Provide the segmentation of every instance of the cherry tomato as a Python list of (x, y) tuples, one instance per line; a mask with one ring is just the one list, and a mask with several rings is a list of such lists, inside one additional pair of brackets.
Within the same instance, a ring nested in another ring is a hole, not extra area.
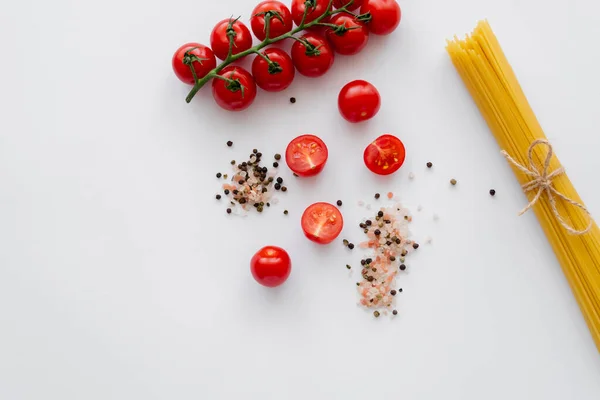
[(381, 104), (381, 99), (378, 90), (371, 84), (363, 80), (355, 80), (345, 85), (340, 92), (338, 98), (338, 105), (341, 115), (349, 122), (355, 123), (367, 120), (375, 116), (379, 111)]
[(270, 67), (268, 62), (261, 56), (257, 55), (252, 64), (252, 73), (257, 85), (264, 90), (270, 92), (278, 92), (283, 90), (290, 86), (295, 76), (295, 70), (291, 57), (284, 51), (277, 48), (269, 48), (263, 52), (273, 63)]
[(282, 285), (288, 278), (291, 272), (291, 259), (287, 252), (282, 248), (274, 246), (268, 246), (259, 250), (253, 257), (250, 264), (252, 274), (255, 280), (262, 285), (268, 287), (276, 287)]
[(230, 21), (233, 22), (232, 26), (233, 32), (235, 32), (234, 44), (232, 50), (232, 55), (238, 54), (251, 48), (253, 39), (251, 34), (247, 27), (241, 21), (227, 19), (219, 22), (214, 28), (210, 37), (211, 47), (216, 57), (222, 60), (225, 60), (228, 54), (229, 48), (229, 37), (227, 34)]
[(403, 164), (405, 160), (406, 154), (404, 145), (397, 137), (387, 134), (378, 138), (367, 147), (364, 153), (364, 161), (369, 170), (379, 175), (390, 175), (397, 171)]
[[(347, 10), (352, 11), (356, 10), (357, 9), (363, 4), (363, 0), (354, 0), (350, 6), (347, 6)], [(334, 0), (333, 6), (337, 9), (338, 9), (347, 5), (352, 0)]]
[[(329, 0), (310, 0), (313, 1), (314, 7), (310, 7), (308, 11), (304, 22), (305, 24), (309, 23), (313, 21), (327, 12), (329, 4)], [(303, 14), (306, 8), (306, 0), (293, 0), (291, 7), (291, 12), (293, 20), (298, 27), (302, 21)], [(319, 21), (325, 23), (329, 21), (329, 16)]]
[(341, 13), (334, 16), (330, 23), (337, 25), (341, 28), (336, 29), (332, 28), (327, 28), (327, 38), (336, 52), (345, 55), (351, 55), (356, 54), (362, 50), (367, 44), (369, 36), (369, 31), (365, 24), (357, 20), (355, 16), (345, 13)]
[(292, 140), (289, 144), (286, 150), (286, 163), (291, 170), (298, 175), (304, 177), (315, 176), (323, 170), (328, 158), (328, 148), (322, 140), (316, 136), (312, 135), (302, 135)]
[(367, 24), (371, 33), (379, 35), (385, 35), (389, 34), (395, 30), (399, 24), (401, 19), (401, 10), (399, 5), (396, 0), (365, 0), (364, 4), (361, 6), (360, 13), (361, 15), (369, 13), (372, 19)]
[(331, 204), (322, 202), (313, 204), (306, 209), (302, 217), (301, 222), (302, 228), (307, 238), (312, 241), (321, 244), (328, 244), (335, 240), (340, 234), (343, 228), (343, 218), (338, 208)]
[(214, 54), (210, 48), (201, 44), (195, 43), (189, 43), (182, 46), (177, 50), (172, 59), (172, 66), (176, 75), (182, 82), (190, 84), (195, 84), (195, 80), (192, 72), (189, 65), (193, 66), (195, 72), (198, 79), (205, 77), (212, 69), (216, 68), (216, 60)]
[(261, 42), (266, 38), (265, 23), (265, 17), (267, 13), (271, 15), (270, 22), (270, 31), (269, 38), (275, 38), (291, 31), (293, 27), (293, 25), (291, 13), (287, 6), (278, 1), (268, 0), (262, 2), (257, 5), (252, 13), (252, 17), (250, 21), (251, 27), (254, 34)]
[(301, 39), (305, 40), (311, 45), (308, 47), (300, 41), (296, 41), (292, 46), (291, 52), (293, 63), (300, 74), (309, 77), (318, 77), (323, 75), (332, 67), (334, 60), (334, 53), (328, 41), (321, 35), (312, 32), (308, 32), (303, 35)]
[(213, 96), (218, 105), (224, 109), (231, 111), (240, 111), (249, 107), (253, 102), (256, 97), (257, 91), (255, 82), (251, 74), (244, 69), (238, 66), (228, 66), (221, 71), (218, 75), (230, 80), (230, 82), (217, 78), (213, 78), (212, 86)]

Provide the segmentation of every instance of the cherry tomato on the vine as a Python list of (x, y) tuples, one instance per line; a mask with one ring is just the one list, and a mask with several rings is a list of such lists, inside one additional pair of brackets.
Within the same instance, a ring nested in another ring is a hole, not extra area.
[(266, 38), (265, 23), (265, 17), (270, 14), (270, 31), (269, 38), (275, 38), (291, 31), (293, 27), (293, 25), (291, 13), (287, 6), (279, 1), (271, 0), (267, 0), (258, 4), (252, 12), (252, 17), (250, 21), (252, 30), (255, 36), (262, 41)]
[(182, 82), (190, 84), (195, 84), (195, 80), (192, 72), (190, 66), (193, 66), (197, 79), (200, 79), (206, 76), (212, 69), (216, 68), (216, 60), (213, 51), (208, 47), (204, 45), (196, 43), (189, 43), (180, 47), (175, 53), (172, 59), (172, 66), (176, 75)]
[(342, 230), (344, 224), (342, 215), (338, 208), (331, 204), (327, 203), (315, 203), (307, 208), (302, 216), (301, 223), (304, 234), (311, 241), (321, 244), (328, 244), (332, 242), (338, 237)]
[(255, 280), (262, 285), (268, 287), (276, 287), (282, 285), (288, 278), (291, 272), (291, 260), (289, 254), (282, 248), (274, 246), (268, 246), (259, 250), (253, 257), (250, 264), (252, 274)]
[[(310, 23), (324, 14), (328, 11), (329, 0), (308, 0), (312, 2), (313, 6), (308, 8), (308, 11), (304, 23)], [(307, 0), (292, 0), (291, 11), (293, 20), (298, 27), (301, 23), (306, 7)], [(329, 16), (320, 20), (324, 23), (329, 21)]]
[(234, 44), (232, 48), (232, 55), (238, 54), (251, 48), (253, 39), (249, 30), (240, 20), (226, 19), (217, 23), (212, 32), (210, 38), (211, 47), (216, 57), (222, 60), (226, 59), (229, 51), (230, 41), (228, 32), (230, 34), (229, 26), (231, 21), (232, 26), (231, 33), (234, 37)]
[[(302, 41), (296, 41), (292, 46), (291, 53), (293, 62), (299, 73), (308, 77), (318, 77), (323, 75), (330, 69), (333, 64), (335, 56), (330, 44), (323, 36), (312, 32), (307, 32), (299, 39)], [(307, 42), (308, 46), (304, 43)]]
[(304, 177), (314, 176), (321, 172), (325, 166), (328, 158), (328, 148), (322, 140), (316, 136), (312, 135), (302, 135), (292, 140), (289, 144), (286, 150), (286, 163), (291, 170), (298, 175)]
[(238, 66), (228, 66), (221, 71), (218, 75), (226, 79), (214, 78), (212, 84), (212, 88), (213, 96), (218, 105), (224, 109), (231, 111), (240, 111), (249, 107), (256, 98), (257, 90), (255, 82), (251, 74), (244, 69)]
[(283, 90), (290, 86), (295, 76), (295, 70), (291, 57), (284, 51), (277, 48), (269, 48), (261, 53), (269, 58), (272, 64), (269, 64), (261, 55), (257, 55), (252, 64), (252, 73), (257, 85), (264, 90), (270, 92), (278, 92)]
[(333, 6), (337, 9), (346, 6), (348, 11), (353, 11), (357, 9), (363, 4), (363, 0), (354, 0), (351, 5), (347, 6), (349, 4), (351, 0), (334, 0)]
[(367, 120), (375, 116), (379, 110), (381, 105), (381, 99), (378, 90), (371, 84), (363, 80), (355, 80), (345, 85), (340, 92), (338, 98), (338, 105), (341, 115), (349, 122), (355, 123)]
[(371, 143), (366, 149), (364, 153), (364, 161), (367, 168), (376, 174), (381, 175), (389, 175), (399, 170), (405, 161), (406, 151), (403, 143), (397, 137), (387, 134), (381, 136)]
[(396, 0), (365, 0), (364, 4), (361, 6), (360, 13), (362, 15), (369, 13), (371, 18), (367, 24), (371, 33), (379, 35), (385, 35), (389, 34), (395, 30), (399, 24), (401, 19), (401, 10), (399, 5)]
[(344, 55), (354, 55), (361, 51), (367, 44), (369, 36), (369, 31), (365, 24), (357, 20), (355, 16), (345, 13), (335, 14), (330, 23), (338, 26), (338, 28), (329, 27), (326, 32), (327, 34), (327, 39), (331, 42), (332, 46), (337, 53)]

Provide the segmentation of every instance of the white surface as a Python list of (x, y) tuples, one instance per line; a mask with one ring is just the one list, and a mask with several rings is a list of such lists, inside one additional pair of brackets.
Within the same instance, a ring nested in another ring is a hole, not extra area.
[[(235, 115), (219, 110), (206, 89), (189, 106), (183, 101), (188, 89), (171, 74), (170, 57), (177, 46), (188, 41), (206, 42), (214, 23), (233, 14), (247, 18), (256, 1), (226, 0), (28, 1), (3, 4), (0, 16), (0, 44), (4, 55), (0, 70), (0, 399), (6, 399), (381, 399), (600, 399), (600, 359), (568, 285), (533, 215), (515, 217), (525, 200), (495, 143), (458, 78), (444, 50), (445, 38), (472, 30), (477, 20), (488, 16), (554, 146), (587, 204), (598, 216), (600, 196), (596, 173), (600, 169), (598, 123), (600, 3), (589, 0), (453, 0), (402, 0), (403, 22), (392, 37), (372, 37), (367, 51), (353, 58), (339, 57), (329, 76), (317, 80), (299, 79), (282, 95), (261, 94), (250, 111)], [(360, 252), (348, 253), (339, 243), (320, 248), (304, 239), (298, 225), (303, 208), (314, 201), (343, 199), (347, 224), (342, 236), (358, 242), (362, 234), (356, 225), (365, 212), (355, 202), (392, 189), (415, 211), (415, 238), (433, 237), (410, 261), (398, 305), (400, 318), (376, 320), (355, 306), (355, 277), (349, 278), (344, 264), (358, 264)], [(316, 180), (298, 181), (284, 168), (290, 189), (279, 205), (259, 218), (229, 219), (213, 198), (219, 186), (213, 175), (258, 146), (267, 154), (283, 151), (289, 140), (301, 133), (318, 133), (330, 146), (330, 164)], [(380, 87), (384, 106), (375, 120), (351, 127), (337, 114), (336, 97), (344, 82), (364, 77)], [(410, 153), (405, 167), (390, 179), (376, 179), (362, 166), (361, 155), (366, 143), (386, 131), (403, 138)], [(279, 290), (266, 290), (253, 282), (247, 265), (253, 252), (267, 243), (287, 247), (295, 263), (290, 280)], [(455, 189), (447, 184), (452, 176), (460, 182)], [(487, 193), (492, 186), (499, 193), (493, 200)], [(431, 172), (424, 167), (429, 159), (436, 165)], [(287, 101), (293, 94), (299, 102), (292, 106)]]

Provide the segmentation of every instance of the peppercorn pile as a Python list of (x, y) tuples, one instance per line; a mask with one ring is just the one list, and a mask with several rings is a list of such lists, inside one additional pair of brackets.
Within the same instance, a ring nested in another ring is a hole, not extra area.
[[(254, 148), (248, 160), (238, 164), (235, 160), (230, 161), (234, 172), (231, 175), (231, 181), (222, 185), (223, 192), (229, 201), (228, 207), (226, 211), (230, 214), (236, 211), (246, 212), (254, 208), (257, 212), (262, 213), (266, 207), (270, 207), (274, 202), (273, 195), (275, 191), (287, 192), (287, 187), (283, 185), (283, 178), (277, 176), (278, 161), (282, 158), (278, 153), (274, 157), (273, 168), (269, 169), (261, 164), (263, 154)], [(228, 180), (228, 174), (217, 173), (217, 178)], [(219, 200), (223, 197), (218, 193), (215, 198)]]
[[(407, 210), (398, 205), (380, 209), (374, 218), (366, 220), (359, 225), (369, 240), (360, 244), (361, 248), (371, 249), (373, 253), (370, 257), (361, 260), (362, 270), (362, 281), (357, 283), (360, 300), (360, 304), (370, 309), (374, 309), (374, 316), (378, 318), (381, 314), (379, 309), (389, 310), (393, 309), (395, 297), (403, 289), (396, 289), (396, 278), (400, 272), (407, 269), (405, 261), (410, 252), (415, 250), (419, 247), (417, 243), (408, 239), (408, 225), (412, 220)], [(393, 310), (392, 314), (397, 316), (397, 311)]]

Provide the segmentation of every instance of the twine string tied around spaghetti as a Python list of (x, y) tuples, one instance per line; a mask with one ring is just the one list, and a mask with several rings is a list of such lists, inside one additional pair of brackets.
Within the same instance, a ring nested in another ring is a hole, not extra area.
[[(532, 142), (528, 150), (528, 154), (529, 168), (521, 164), (510, 156), (506, 151), (502, 150), (501, 153), (510, 163), (523, 173), (533, 179), (521, 186), (525, 193), (537, 191), (534, 197), (524, 209), (520, 211), (519, 217), (530, 210), (540, 199), (544, 192), (547, 196), (553, 213), (555, 217), (568, 232), (574, 235), (582, 235), (587, 233), (592, 229), (593, 223), (591, 215), (585, 206), (566, 196), (557, 190), (552, 183), (553, 179), (565, 173), (565, 169), (562, 166), (551, 172), (549, 172), (550, 163), (553, 155), (553, 149), (551, 144), (545, 139), (539, 139)], [(587, 227), (582, 230), (578, 230), (561, 216), (556, 207), (556, 197), (583, 211), (588, 221)], [(539, 145), (545, 145), (548, 150), (541, 172), (535, 164), (533, 158), (533, 149)]]

